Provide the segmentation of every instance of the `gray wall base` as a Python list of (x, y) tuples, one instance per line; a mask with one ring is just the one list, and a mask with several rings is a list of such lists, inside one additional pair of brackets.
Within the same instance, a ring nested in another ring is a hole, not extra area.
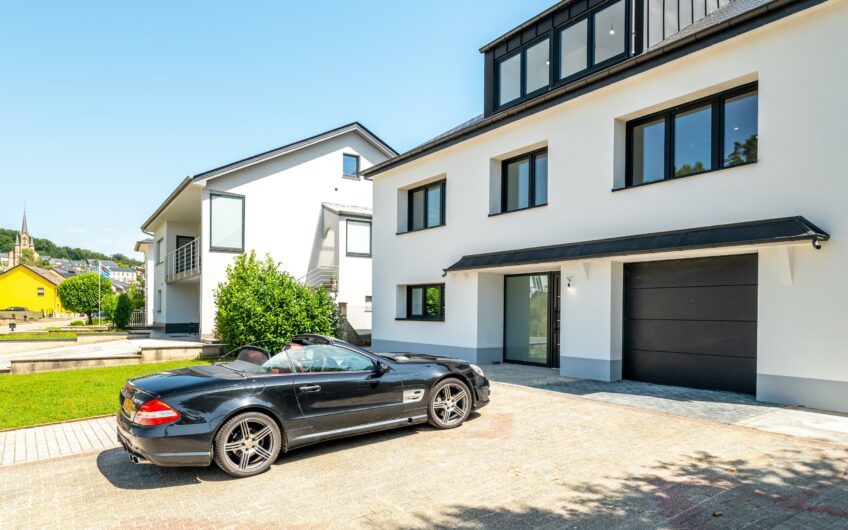
[(498, 347), (482, 348), (464, 347), (386, 340), (372, 339), (372, 351), (379, 353), (421, 353), (454, 357), (478, 364), (490, 364), (502, 361), (502, 349)]
[(761, 374), (757, 374), (757, 400), (788, 405), (802, 405), (806, 407), (839, 412), (848, 413), (848, 382), (840, 381)]
[(620, 380), (622, 372), (622, 364), (621, 360), (609, 360), (577, 357), (565, 356), (560, 356), (560, 374), (564, 376), (602, 381), (606, 382)]

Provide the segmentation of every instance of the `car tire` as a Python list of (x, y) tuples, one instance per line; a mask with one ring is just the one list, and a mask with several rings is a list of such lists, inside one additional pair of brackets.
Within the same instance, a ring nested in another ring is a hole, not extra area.
[(215, 438), (213, 450), (215, 463), (225, 472), (236, 477), (246, 477), (259, 474), (267, 470), (276, 460), (279, 455), (282, 445), (282, 437), (280, 429), (275, 420), (266, 414), (259, 412), (247, 412), (235, 416), (226, 422), (221, 428)]
[(431, 390), (428, 405), (428, 423), (438, 429), (450, 429), (458, 427), (464, 422), (471, 413), (473, 402), (473, 397), (467, 385), (458, 378), (447, 378), (438, 382)]

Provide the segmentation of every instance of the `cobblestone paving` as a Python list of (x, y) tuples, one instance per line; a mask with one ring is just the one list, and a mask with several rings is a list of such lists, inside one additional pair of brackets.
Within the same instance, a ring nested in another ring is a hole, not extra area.
[(0, 467), (36, 461), (117, 447), (115, 420), (111, 417), (106, 417), (37, 427), (0, 432)]
[(120, 450), (114, 449), (0, 468), (0, 528), (389, 528), (844, 528), (848, 527), (848, 447), (578, 398), (565, 394), (494, 383), (492, 403), (459, 429), (444, 431), (415, 427), (318, 445), (283, 456), (265, 475), (234, 481), (214, 467), (199, 469), (160, 468), (130, 464)]

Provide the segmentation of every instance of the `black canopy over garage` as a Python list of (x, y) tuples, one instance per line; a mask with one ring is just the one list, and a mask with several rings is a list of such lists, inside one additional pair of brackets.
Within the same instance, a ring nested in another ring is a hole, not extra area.
[(464, 256), (446, 270), (453, 271), (561, 261), (697, 249), (810, 240), (815, 245), (830, 238), (828, 234), (801, 216), (678, 230), (556, 245)]

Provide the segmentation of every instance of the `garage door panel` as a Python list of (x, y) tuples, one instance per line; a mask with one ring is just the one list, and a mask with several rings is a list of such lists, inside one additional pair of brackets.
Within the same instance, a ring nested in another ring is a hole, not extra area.
[(625, 295), (625, 314), (640, 319), (717, 320), (756, 321), (757, 315), (756, 285), (744, 285), (741, 286), (693, 287), (646, 289), (627, 289)]
[(754, 285), (758, 283), (757, 254), (746, 254), (735, 256), (729, 256), (718, 258), (701, 258), (633, 263), (626, 265), (625, 278), (630, 288), (686, 287), (730, 285)]
[(756, 322), (658, 320), (632, 320), (624, 322), (624, 343), (634, 350), (649, 350), (752, 358), (756, 358)]
[(724, 357), (712, 355), (684, 354), (679, 353), (636, 350), (630, 350), (623, 363), (623, 374), (626, 379), (632, 379), (654, 383), (710, 389), (718, 389), (744, 393), (755, 393), (756, 381), (756, 358)]

